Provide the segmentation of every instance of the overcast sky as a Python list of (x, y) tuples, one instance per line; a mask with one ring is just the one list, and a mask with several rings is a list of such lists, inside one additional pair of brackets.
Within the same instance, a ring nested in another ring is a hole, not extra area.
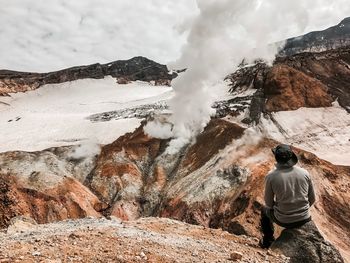
[[(50, 71), (72, 66), (99, 62), (104, 63), (120, 59), (127, 59), (135, 56), (142, 55), (161, 63), (171, 62), (180, 56), (181, 46), (185, 43), (186, 33), (182, 29), (189, 25), (192, 19), (198, 12), (195, 0), (34, 0), (0, 0), (0, 69), (8, 69), (28, 71)], [(303, 32), (294, 32), (300, 34), (311, 30), (322, 29), (337, 23), (346, 16), (347, 8), (341, 8), (346, 1), (339, 0), (334, 2), (333, 7), (329, 7), (310, 18), (309, 26), (305, 28)], [(257, 24), (263, 22), (258, 20)]]

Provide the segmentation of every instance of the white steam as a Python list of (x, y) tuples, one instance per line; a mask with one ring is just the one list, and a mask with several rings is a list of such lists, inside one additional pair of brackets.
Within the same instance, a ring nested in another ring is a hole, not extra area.
[(101, 150), (101, 148), (97, 141), (92, 140), (89, 140), (85, 141), (81, 144), (72, 150), (72, 151), (68, 156), (69, 158), (78, 160), (84, 158), (90, 158), (95, 156), (99, 154)]
[[(174, 124), (173, 129), (165, 136), (162, 129), (162, 136), (175, 138), (171, 141), (168, 151), (175, 152), (187, 143), (205, 127), (213, 113), (211, 106), (214, 101), (209, 91), (213, 84), (235, 70), (237, 65), (244, 59), (250, 61), (259, 58), (272, 62), (279, 47), (271, 47), (270, 43), (279, 41), (299, 32), (303, 32), (308, 27), (310, 14), (312, 14), (314, 24), (317, 17), (314, 12), (322, 14), (325, 9), (335, 6), (333, 2), (327, 2), (323, 0), (312, 1), (296, 0), (291, 1), (271, 0), (197, 0), (199, 15), (187, 25), (189, 29), (188, 41), (183, 48), (181, 57), (170, 66), (177, 69), (187, 68), (188, 69), (172, 82), (175, 94), (169, 104), (173, 114), (170, 121)], [(158, 129), (153, 128), (154, 133), (149, 133), (156, 138)], [(323, 19), (320, 15), (318, 19)]]
[(159, 121), (155, 120), (156, 121), (148, 122), (143, 129), (146, 134), (153, 135), (153, 137), (155, 137), (161, 139), (168, 139), (170, 134), (172, 133), (172, 128), (171, 124), (167, 123), (160, 123)]

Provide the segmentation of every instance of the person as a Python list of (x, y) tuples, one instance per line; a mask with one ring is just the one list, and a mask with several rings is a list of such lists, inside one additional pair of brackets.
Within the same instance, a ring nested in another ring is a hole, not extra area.
[(263, 234), (263, 238), (260, 245), (264, 248), (268, 248), (274, 240), (274, 229), (273, 222), (285, 228), (295, 228), (303, 225), (311, 220), (309, 209), (315, 203), (315, 194), (313, 184), (309, 173), (304, 169), (297, 166), (298, 159), (296, 155), (292, 150), (290, 146), (284, 144), (280, 144), (272, 150), (276, 160), (276, 168), (265, 177), (265, 194), (264, 192), (265, 205), (262, 209), (261, 214), (261, 226)]

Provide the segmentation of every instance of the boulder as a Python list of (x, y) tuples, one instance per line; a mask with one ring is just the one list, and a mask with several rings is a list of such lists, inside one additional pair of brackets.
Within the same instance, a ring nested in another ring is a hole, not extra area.
[(301, 227), (293, 229), (284, 229), (281, 234), (272, 245), (271, 249), (277, 252), (282, 253), (286, 256), (290, 258), (290, 263), (308, 262), (309, 263), (331, 263), (329, 262), (340, 263), (344, 261), (338, 250), (329, 242), (325, 240), (317, 228), (314, 222), (310, 221)]
[(28, 231), (34, 229), (37, 224), (37, 223), (33, 218), (26, 216), (17, 216), (12, 218), (11, 217), (10, 224), (7, 229), (7, 233), (10, 234), (18, 233)]

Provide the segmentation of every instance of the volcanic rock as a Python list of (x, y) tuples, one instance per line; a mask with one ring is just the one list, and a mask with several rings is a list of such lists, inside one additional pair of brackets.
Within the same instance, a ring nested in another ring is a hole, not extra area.
[(239, 252), (235, 251), (236, 252), (232, 252), (230, 255), (230, 260), (233, 261), (237, 261), (242, 259), (243, 255)]
[(79, 160), (72, 159), (71, 155), (75, 147), (64, 147), (56, 149), (49, 149), (44, 151), (28, 153), (26, 152), (9, 152), (0, 154), (0, 185), (1, 189), (0, 194), (0, 227), (7, 227), (10, 223), (13, 217), (22, 215), (29, 216), (39, 223), (53, 222), (53, 221), (90, 216), (101, 217), (99, 212), (103, 209), (105, 205), (101, 203), (95, 195), (78, 180), (83, 181), (88, 172), (93, 168), (95, 156), (88, 156)]
[(303, 107), (331, 107), (333, 99), (330, 94), (327, 93), (327, 87), (320, 81), (310, 77), (304, 73), (296, 70), (288, 66), (282, 65), (275, 65), (267, 75), (264, 85), (265, 86), (264, 93), (267, 99), (265, 107), (267, 112), (293, 110)]
[(326, 263), (330, 262), (339, 263), (345, 262), (344, 261), (338, 250), (330, 243), (325, 240), (322, 236), (314, 223), (315, 222), (310, 221), (301, 227), (293, 229), (287, 229), (283, 230), (280, 236), (273, 243), (271, 247), (272, 250), (280, 252), (289, 257), (291, 263), (307, 262), (312, 263)]
[[(0, 261), (7, 262), (35, 262), (39, 261), (52, 262), (74, 261), (79, 262), (120, 262), (128, 263), (145, 262), (164, 263), (177, 262), (181, 263), (194, 262), (198, 263), (207, 262), (229, 262), (230, 251), (243, 254), (242, 261), (249, 262), (263, 263), (268, 253), (257, 246), (257, 242), (248, 237), (232, 235), (224, 231), (207, 229), (177, 221), (163, 218), (147, 218), (121, 223), (104, 219), (86, 219), (69, 220), (55, 223), (39, 225), (32, 229), (18, 233), (0, 233)], [(281, 255), (277, 254), (272, 256), (268, 255), (270, 263), (288, 263)]]
[(32, 217), (22, 216), (18, 216), (11, 218), (9, 227), (7, 229), (7, 233), (12, 234), (10, 233), (15, 233), (27, 231), (34, 228), (34, 227), (37, 223)]
[(305, 53), (287, 57), (281, 57), (277, 58), (271, 67), (261, 62), (249, 67), (243, 67), (226, 78), (231, 81), (231, 92), (243, 91), (250, 89), (257, 90), (252, 97), (249, 107), (249, 117), (252, 122), (258, 123), (261, 115), (279, 111), (294, 110), (304, 107), (316, 108), (317, 107), (329, 107), (337, 100), (341, 107), (350, 113), (350, 47), (346, 47), (319, 53)]
[[(142, 126), (133, 132), (123, 136), (111, 144), (104, 146), (97, 157), (91, 156), (81, 160), (72, 160), (69, 156), (72, 151), (70, 147), (57, 148), (35, 153), (13, 152), (0, 154), (1, 189), (0, 218), (2, 227), (8, 226), (11, 218), (18, 215), (27, 215), (32, 217), (39, 223), (50, 222), (69, 218), (108, 216), (129, 220), (152, 216), (167, 217), (211, 228), (220, 228), (234, 234), (261, 237), (259, 225), (260, 217), (260, 209), (263, 203), (264, 176), (273, 168), (274, 160), (270, 149), (275, 146), (278, 142), (265, 138), (251, 129), (245, 129), (233, 123), (219, 119), (213, 119), (193, 143), (187, 145), (176, 154), (170, 154), (166, 151), (169, 141), (153, 138), (145, 134)], [(349, 225), (350, 211), (347, 201), (350, 197), (347, 190), (350, 185), (350, 167), (334, 165), (318, 158), (313, 154), (294, 148), (299, 157), (299, 164), (310, 172), (315, 184), (318, 200), (311, 211), (314, 220), (324, 235), (348, 258), (350, 239)]]
[(0, 70), (0, 96), (4, 96), (10, 93), (23, 92), (36, 89), (45, 84), (53, 84), (87, 78), (101, 79), (109, 75), (117, 79), (118, 83), (126, 83), (137, 80), (151, 82), (157, 85), (169, 85), (172, 79), (178, 75), (175, 73), (170, 74), (166, 66), (157, 63), (144, 57), (135, 57), (128, 60), (120, 60), (106, 64), (99, 64), (99, 63), (86, 66), (79, 66), (48, 73), (37, 73), (19, 72), (7, 70)]
[(311, 32), (304, 35), (292, 38), (286, 40), (282, 49), (279, 53), (279, 55), (284, 56), (289, 56), (300, 53), (307, 52), (320, 52), (324, 51), (338, 48), (348, 46), (350, 45), (350, 17), (344, 19), (337, 25), (331, 27), (327, 29), (320, 31)]

